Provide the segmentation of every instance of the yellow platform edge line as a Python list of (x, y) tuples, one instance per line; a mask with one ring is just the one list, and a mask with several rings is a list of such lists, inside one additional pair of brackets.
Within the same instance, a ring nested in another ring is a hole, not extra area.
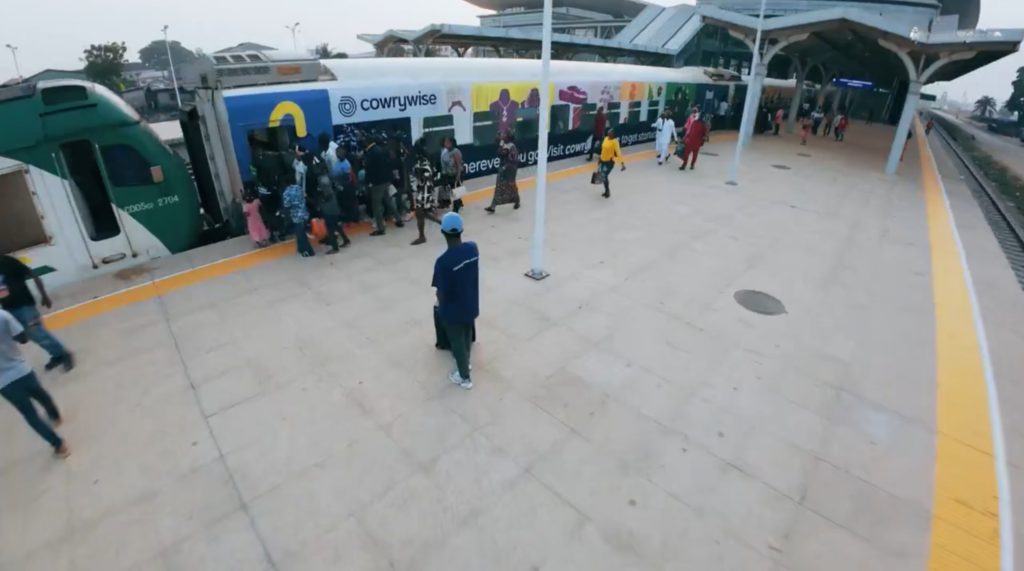
[[(937, 425), (935, 478), (928, 571), (946, 571), (956, 569), (976, 569), (980, 571), (1013, 571), (1013, 551), (1008, 483), (1002, 441), (1001, 424), (983, 325), (973, 290), (970, 273), (943, 184), (920, 121), (915, 117), (914, 128), (916, 132), (928, 226), (936, 325)], [(965, 512), (966, 506), (973, 506), (969, 518)]]
[[(291, 255), (294, 251), (293, 240), (267, 248), (246, 253), (106, 295), (44, 316), (44, 323), (50, 330), (58, 330), (135, 303), (151, 300), (174, 291)], [(596, 168), (595, 164), (585, 164), (549, 173), (546, 178), (550, 182), (593, 172)], [(495, 187), (490, 186), (466, 195), (464, 202), (468, 204), (482, 201), (492, 197)], [(655, 157), (655, 151), (647, 150), (623, 156), (623, 162), (628, 163)], [(736, 133), (724, 133), (719, 135), (712, 135), (709, 142), (715, 144), (736, 141)], [(536, 177), (528, 177), (518, 181), (521, 191), (536, 187)], [(350, 236), (368, 233), (370, 227), (364, 224), (354, 231), (349, 231)]]

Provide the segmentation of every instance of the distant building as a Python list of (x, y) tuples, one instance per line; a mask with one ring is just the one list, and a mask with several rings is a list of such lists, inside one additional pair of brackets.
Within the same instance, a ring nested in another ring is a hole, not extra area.
[(229, 47), (214, 52), (212, 53), (219, 54), (234, 53), (258, 51), (258, 52), (267, 51), (276, 51), (277, 48), (272, 47), (252, 42), (244, 42), (235, 46)]
[(142, 62), (126, 62), (123, 67), (122, 76), (126, 79), (135, 83), (140, 86), (147, 85), (154, 82), (165, 80), (165, 72), (146, 67)]
[(0, 85), (4, 86), (17, 84), (21, 82), (30, 83), (46, 80), (63, 79), (70, 79), (87, 80), (84, 70), (68, 70), (46, 69), (33, 75), (21, 78), (12, 78)]

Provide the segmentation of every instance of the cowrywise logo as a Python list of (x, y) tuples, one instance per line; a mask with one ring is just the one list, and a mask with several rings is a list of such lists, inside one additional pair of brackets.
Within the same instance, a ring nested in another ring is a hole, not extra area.
[(386, 110), (396, 110), (403, 113), (411, 108), (435, 106), (439, 97), (435, 94), (427, 94), (420, 92), (414, 95), (410, 95), (364, 98), (358, 101), (348, 96), (339, 97), (338, 110), (343, 117), (352, 117), (360, 110), (367, 112)]

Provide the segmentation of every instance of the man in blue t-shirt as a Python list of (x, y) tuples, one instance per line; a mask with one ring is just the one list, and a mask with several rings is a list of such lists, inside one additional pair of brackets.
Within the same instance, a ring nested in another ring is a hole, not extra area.
[(450, 212), (442, 218), (441, 230), (447, 242), (447, 249), (435, 262), (432, 286), (436, 288), (438, 304), (438, 314), (448, 336), (452, 352), (458, 368), (449, 375), (450, 381), (466, 389), (471, 389), (473, 385), (470, 376), (470, 357), (474, 320), (479, 316), (479, 252), (475, 242), (462, 242), (463, 220), (459, 214)]

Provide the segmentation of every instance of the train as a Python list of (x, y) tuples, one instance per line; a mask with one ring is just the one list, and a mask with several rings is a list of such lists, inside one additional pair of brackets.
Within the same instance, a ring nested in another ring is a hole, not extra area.
[[(514, 130), (524, 165), (536, 162), (540, 104), (539, 62), (528, 60), (460, 58), (402, 58), (322, 60), (298, 54), (267, 52), (207, 55), (185, 72), (183, 80), (196, 87), (196, 101), (182, 108), (179, 117), (186, 153), (172, 151), (134, 109), (106, 87), (80, 80), (49, 80), (0, 88), (0, 222), (0, 254), (13, 254), (30, 265), (53, 288), (189, 250), (217, 238), (245, 233), (239, 202), (244, 189), (252, 180), (253, 145), (284, 152), (298, 143), (314, 150), (322, 133), (339, 142), (359, 131), (398, 134), (409, 141), (423, 136), (435, 151), (445, 136), (455, 137), (464, 156), (465, 180), (492, 175), (497, 171), (495, 137), (500, 130)], [(625, 146), (653, 141), (655, 118), (667, 108), (682, 116), (695, 104), (718, 121), (722, 111), (745, 97), (745, 79), (730, 71), (701, 68), (666, 68), (586, 62), (553, 61), (548, 157), (554, 162), (587, 153), (597, 108), (602, 106)], [(765, 96), (783, 99), (793, 96), (794, 82), (768, 79)]]

